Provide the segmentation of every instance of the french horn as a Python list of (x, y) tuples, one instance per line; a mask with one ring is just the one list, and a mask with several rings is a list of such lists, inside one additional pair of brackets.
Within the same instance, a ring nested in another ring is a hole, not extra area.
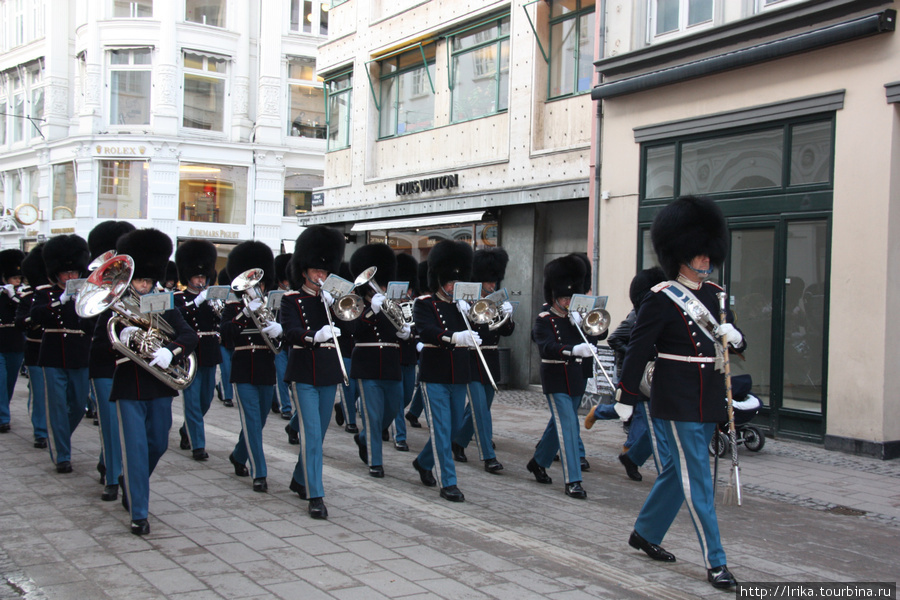
[(510, 315), (504, 311), (496, 302), (488, 298), (482, 298), (477, 300), (472, 304), (468, 313), (469, 320), (473, 323), (481, 325), (487, 324), (489, 330), (493, 331), (499, 328), (508, 320)]
[[(244, 307), (248, 309), (249, 316), (260, 332), (265, 345), (276, 355), (281, 351), (282, 341), (277, 342), (261, 332), (269, 322), (276, 322), (276, 316), (265, 306), (265, 298), (259, 284), (264, 275), (264, 269), (255, 268), (245, 271), (234, 278), (231, 284), (231, 288), (235, 293), (242, 292), (241, 297)], [(249, 310), (249, 304), (254, 300), (258, 300), (263, 303), (256, 311)]]
[[(174, 360), (166, 369), (149, 365), (155, 351), (170, 343), (175, 333), (171, 325), (159, 316), (154, 314), (146, 315), (140, 312), (140, 300), (130, 286), (134, 271), (133, 259), (127, 255), (114, 255), (95, 269), (85, 282), (76, 302), (76, 313), (83, 318), (92, 318), (110, 309), (115, 313), (107, 322), (107, 334), (114, 349), (140, 366), (172, 389), (181, 390), (189, 386), (195, 376), (197, 368), (196, 354), (192, 353), (185, 359), (184, 364), (177, 364)], [(120, 328), (137, 327), (138, 331), (129, 336), (125, 344), (120, 338)]]

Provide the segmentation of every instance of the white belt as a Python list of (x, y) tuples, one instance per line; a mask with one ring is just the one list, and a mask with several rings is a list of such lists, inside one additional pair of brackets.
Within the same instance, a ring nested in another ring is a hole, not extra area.
[(0, 328), (10, 328), (15, 327), (15, 324), (13, 323), (9, 324), (0, 324)]
[(131, 359), (126, 357), (124, 358), (117, 359), (115, 363), (117, 366), (127, 362), (131, 361)]
[(268, 350), (268, 347), (263, 345), (246, 345), (244, 346), (235, 347), (233, 351), (246, 350)]
[(82, 330), (62, 329), (45, 329), (43, 333), (55, 333), (72, 334), (83, 335), (86, 333)]
[(658, 358), (689, 363), (712, 363), (716, 362), (716, 357), (703, 357), (687, 356), (664, 353), (658, 353)]
[(211, 336), (219, 336), (219, 332), (213, 331), (209, 332), (197, 332), (198, 337)]
[[(330, 343), (325, 343), (319, 344), (318, 348), (319, 347), (324, 348), (334, 348), (335, 346), (334, 344), (329, 342)], [(295, 349), (310, 349), (307, 346), (293, 345), (292, 348)]]
[[(495, 345), (482, 345), (479, 347), (483, 350), (494, 350), (499, 349), (499, 346)], [(474, 347), (470, 349), (474, 350)]]
[(581, 358), (572, 358), (574, 359), (566, 360), (541, 359), (541, 362), (547, 364), (567, 364), (571, 362), (581, 363)]
[(371, 342), (373, 343), (357, 343), (353, 346), (358, 347), (379, 347), (398, 348), (400, 347), (398, 343)]

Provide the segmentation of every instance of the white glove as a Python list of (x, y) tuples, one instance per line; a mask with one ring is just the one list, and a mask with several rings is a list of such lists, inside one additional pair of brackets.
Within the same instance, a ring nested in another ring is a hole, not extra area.
[(13, 285), (11, 284), (7, 284), (3, 286), (3, 291), (12, 299), (15, 295), (15, 289)]
[(65, 292), (67, 291), (63, 291), (63, 292), (59, 297), (59, 303), (62, 305), (66, 304), (70, 298), (70, 296)]
[(324, 299), (327, 306), (330, 307), (334, 302), (334, 298), (327, 290), (323, 289), (322, 288), (321, 293), (321, 294)]
[(244, 314), (249, 317), (261, 308), (263, 304), (262, 300), (258, 299), (253, 299), (255, 300), (250, 300), (243, 310)]
[(573, 356), (584, 357), (591, 357), (592, 355), (591, 349), (589, 344), (585, 343), (581, 343), (573, 347), (572, 352)]
[(131, 337), (137, 332), (141, 329), (138, 327), (132, 326), (128, 326), (121, 331), (119, 335), (120, 342), (124, 345), (129, 345)]
[(263, 328), (262, 332), (270, 338), (274, 339), (279, 337), (282, 335), (283, 331), (281, 324), (275, 321), (269, 321), (267, 325)]
[(503, 313), (508, 315), (512, 315), (514, 308), (511, 303), (507, 301), (508, 302), (503, 302), (501, 306), (501, 309)]
[(341, 336), (341, 331), (336, 328), (332, 329), (332, 327), (328, 325), (324, 325), (320, 330), (315, 333), (314, 337), (314, 341), (318, 343), (323, 343), (333, 338), (335, 339)]
[(458, 346), (473, 347), (481, 344), (481, 338), (476, 332), (462, 331), (452, 333), (451, 340), (452, 343)]
[(156, 350), (153, 354), (153, 359), (149, 362), (149, 366), (157, 366), (163, 369), (168, 368), (173, 358), (173, 353), (168, 349), (163, 347)]
[(569, 319), (573, 326), (577, 328), (581, 327), (582, 322), (583, 318), (580, 312), (569, 312)]
[(207, 299), (207, 294), (208, 290), (204, 290), (200, 292), (197, 296), (194, 301), (195, 306), (199, 308)]
[(617, 401), (614, 405), (614, 411), (618, 414), (620, 419), (624, 421), (628, 420), (633, 414), (634, 407)]
[(460, 311), (464, 314), (468, 315), (471, 308), (470, 304), (464, 300), (457, 300), (457, 305)]
[(402, 340), (406, 340), (410, 338), (411, 332), (411, 328), (409, 324), (404, 324), (401, 329), (396, 332), (397, 337)]
[(378, 314), (381, 310), (383, 304), (386, 298), (384, 294), (380, 293), (376, 293), (373, 297), (371, 303), (371, 307), (374, 314)]
[(730, 323), (726, 323), (718, 326), (718, 330), (717, 332), (720, 337), (724, 337), (727, 343), (735, 347), (740, 346), (743, 340), (742, 334)]
[(416, 344), (416, 348), (417, 352), (422, 352), (423, 348), (424, 350), (424, 345), (421, 341)]

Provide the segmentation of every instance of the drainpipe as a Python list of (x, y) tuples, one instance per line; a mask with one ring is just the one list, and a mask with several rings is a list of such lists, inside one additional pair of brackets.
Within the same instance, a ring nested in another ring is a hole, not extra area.
[[(595, 150), (594, 165), (593, 198), (593, 208), (592, 223), (593, 231), (592, 264), (592, 290), (595, 295), (600, 293), (599, 288), (600, 207), (601, 195), (601, 177), (602, 137), (601, 133), (602, 123), (602, 100), (597, 100), (596, 105), (596, 115), (594, 127), (594, 146)], [(605, 45), (606, 0), (600, 2), (600, 16), (598, 30), (598, 49), (596, 55), (602, 58)]]

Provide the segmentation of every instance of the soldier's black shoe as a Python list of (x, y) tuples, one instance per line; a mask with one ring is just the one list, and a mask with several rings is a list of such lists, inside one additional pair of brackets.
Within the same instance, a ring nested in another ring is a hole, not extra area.
[(232, 398), (226, 398), (221, 402), (223, 402), (223, 406), (228, 407), (232, 407), (234, 406)]
[(651, 559), (663, 562), (676, 562), (675, 556), (656, 544), (651, 543), (646, 540), (635, 531), (633, 531), (628, 542), (631, 547), (644, 551)]
[(147, 519), (139, 519), (131, 522), (131, 533), (137, 535), (144, 535), (149, 534), (150, 530), (149, 523)]
[(206, 452), (204, 448), (197, 448), (192, 451), (192, 458), (197, 461), (206, 461), (209, 457), (208, 453)]
[(292, 417), (292, 412), (289, 410), (281, 413), (281, 418), (284, 420), (290, 420)]
[(232, 453), (228, 458), (234, 468), (235, 475), (241, 477), (245, 477), (249, 476), (249, 470), (245, 464), (238, 462)]
[(281, 412), (280, 409), (280, 404), (277, 398), (276, 398), (272, 400), (271, 408), (271, 412), (275, 414), (279, 414)]
[(455, 443), (451, 443), (451, 448), (453, 456), (453, 460), (456, 462), (467, 462), (467, 458), (465, 454), (465, 449), (461, 446)]
[(351, 423), (347, 423), (344, 428), (345, 432), (353, 434), (355, 434), (359, 433), (359, 430), (356, 424)]
[(299, 433), (292, 428), (289, 424), (285, 426), (285, 431), (288, 436), (288, 441), (290, 445), (299, 445), (300, 441), (299, 440)]
[(527, 470), (533, 474), (537, 482), (543, 484), (551, 484), (552, 480), (550, 476), (548, 476), (544, 468), (537, 464), (536, 460), (533, 457), (526, 466)]
[(580, 459), (580, 465), (581, 471), (589, 471), (590, 469), (590, 465), (586, 458), (582, 457)]
[(409, 452), (409, 448), (408, 444), (405, 440), (401, 440), (399, 441), (395, 441), (394, 446), (397, 451)]
[(322, 497), (310, 499), (308, 509), (310, 516), (314, 519), (327, 519), (328, 513)]
[(586, 499), (587, 495), (580, 482), (571, 482), (566, 484), (565, 489), (566, 495), (576, 499)]
[(366, 464), (368, 464), (368, 454), (366, 446), (364, 442), (360, 438), (359, 434), (354, 434), (353, 439), (358, 447), (358, 453), (361, 460)]
[(626, 453), (621, 453), (618, 457), (619, 460), (625, 468), (627, 476), (634, 481), (642, 481), (642, 476), (638, 470), (638, 466), (628, 457)]
[(339, 426), (343, 426), (345, 422), (345, 418), (342, 406), (338, 402), (334, 406), (334, 413), (335, 423)]
[(382, 465), (369, 466), (369, 475), (376, 478), (384, 478), (384, 469)]
[(127, 512), (130, 508), (127, 496), (127, 492), (126, 488), (124, 484), (124, 476), (120, 476), (118, 479), (118, 483), (122, 493), (122, 498), (121, 502), (123, 507)]
[(265, 477), (261, 477), (253, 480), (253, 484), (252, 488), (254, 492), (264, 493), (268, 491), (267, 481)]
[(502, 464), (495, 458), (491, 458), (484, 461), (484, 470), (489, 473), (495, 474), (504, 469)]
[(217, 397), (219, 401), (223, 401), (223, 396), (222, 383), (220, 382), (215, 385), (215, 392)]
[(56, 469), (57, 473), (64, 474), (71, 473), (73, 472), (73, 468), (70, 461), (61, 461), (56, 464)]
[(179, 429), (180, 439), (180, 449), (187, 450), (191, 448), (190, 441), (186, 429), (185, 425), (181, 425), (183, 426)]
[(425, 469), (419, 464), (417, 459), (415, 459), (412, 464), (418, 473), (420, 477), (421, 482), (427, 487), (436, 487), (436, 480), (431, 471)]
[(96, 468), (96, 469), (100, 475), (99, 479), (99, 483), (103, 484), (105, 481), (105, 475), (107, 470), (105, 464), (102, 462), (98, 462)]
[(101, 495), (101, 501), (115, 501), (118, 497), (118, 491), (119, 487), (116, 483), (111, 485), (105, 485), (104, 491)]
[(389, 429), (383, 429), (382, 432), (381, 437), (382, 435), (382, 441), (386, 442), (390, 440), (390, 434)]
[(708, 581), (715, 587), (719, 589), (727, 589), (735, 586), (737, 582), (732, 573), (728, 570), (727, 565), (721, 565), (721, 566), (709, 569), (708, 570)]
[(48, 447), (48, 443), (46, 438), (38, 438), (34, 440), (34, 447), (40, 449), (45, 449)]
[(416, 428), (421, 428), (422, 426), (419, 421), (417, 417), (410, 412), (407, 412), (405, 415), (406, 420), (408, 421), (411, 427)]
[(464, 502), (465, 498), (463, 493), (462, 493), (455, 484), (451, 486), (443, 487), (440, 491), (440, 496), (445, 499), (452, 502)]
[(305, 486), (297, 482), (292, 477), (289, 487), (290, 491), (297, 493), (301, 499), (306, 500), (307, 498), (307, 494)]

